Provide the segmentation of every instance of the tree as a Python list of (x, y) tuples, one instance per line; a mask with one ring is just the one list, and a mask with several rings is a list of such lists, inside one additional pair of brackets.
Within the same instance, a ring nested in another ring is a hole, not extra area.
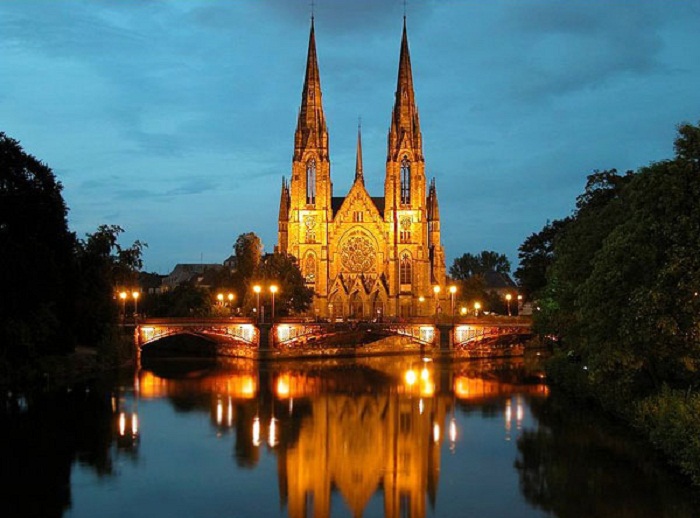
[(449, 274), (453, 279), (463, 281), (475, 275), (482, 275), (490, 271), (504, 274), (508, 274), (511, 268), (510, 263), (506, 256), (492, 251), (483, 251), (478, 255), (473, 255), (469, 253), (465, 253), (460, 257), (455, 259), (449, 270)]
[(254, 232), (250, 232), (239, 235), (234, 245), (234, 254), (236, 258), (237, 266), (237, 270), (242, 277), (247, 279), (251, 277), (260, 264), (263, 247), (260, 239)]
[(136, 287), (138, 274), (142, 266), (142, 252), (145, 244), (137, 240), (129, 248), (123, 248), (118, 242), (118, 237), (124, 230), (116, 225), (101, 225), (94, 234), (87, 234), (86, 239), (78, 242), (76, 249), (77, 260), (80, 277), (77, 284), (79, 288), (77, 295), (78, 315), (76, 333), (82, 344), (93, 347), (108, 336), (118, 319), (118, 304), (114, 301), (117, 291), (125, 287)]
[(292, 313), (300, 313), (306, 311), (310, 306), (313, 300), (313, 290), (307, 287), (295, 257), (284, 253), (275, 253), (267, 256), (254, 275), (257, 281), (265, 285), (277, 284), (280, 289), (276, 298), (276, 315), (288, 315)]
[(75, 313), (73, 303), (73, 282), (76, 277), (73, 253), (76, 237), (69, 231), (67, 223), (67, 209), (61, 193), (62, 187), (49, 167), (24, 151), (17, 141), (0, 132), (0, 284), (2, 291), (0, 298), (0, 355), (8, 360), (31, 359), (41, 354), (68, 352), (74, 349), (72, 330)]
[(537, 295), (547, 284), (547, 272), (554, 260), (554, 250), (556, 238), (562, 233), (572, 218), (567, 218), (547, 223), (540, 232), (531, 234), (520, 247), (518, 256), (520, 261), (518, 269), (514, 272), (525, 298), (531, 298)]
[(676, 157), (621, 176), (613, 170), (590, 175), (584, 194), (579, 197), (575, 214), (554, 241), (554, 258), (547, 274), (547, 283), (539, 304), (547, 310), (537, 314), (536, 322), (542, 331), (559, 333), (566, 345), (581, 355), (588, 368), (588, 379), (602, 401), (617, 408), (630, 407), (629, 402), (659, 390), (660, 386), (687, 387), (700, 386), (700, 247), (700, 148), (700, 128), (686, 124), (680, 127), (675, 143)]
[(207, 290), (185, 284), (183, 284), (171, 290), (158, 294), (154, 294), (144, 299), (143, 309), (149, 316), (156, 317), (204, 317), (210, 314), (212, 302), (211, 293)]

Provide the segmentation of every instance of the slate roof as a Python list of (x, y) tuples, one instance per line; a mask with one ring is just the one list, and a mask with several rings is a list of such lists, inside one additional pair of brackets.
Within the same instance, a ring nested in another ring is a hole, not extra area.
[[(341, 207), (346, 197), (331, 197), (331, 206), (334, 218)], [(385, 197), (370, 197), (373, 203), (377, 209), (382, 218), (384, 214), (385, 202)]]

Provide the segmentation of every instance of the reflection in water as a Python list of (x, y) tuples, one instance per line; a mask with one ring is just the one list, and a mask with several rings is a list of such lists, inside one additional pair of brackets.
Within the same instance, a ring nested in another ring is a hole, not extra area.
[[(373, 359), (304, 364), (274, 363), (261, 370), (256, 362), (237, 361), (233, 368), (219, 366), (174, 377), (168, 366), (142, 371), (139, 376), (142, 398), (167, 397), (175, 401), (193, 392), (209, 394), (209, 410), (212, 424), (220, 431), (234, 427), (236, 437), (236, 460), (240, 466), (257, 466), (263, 450), (270, 449), (276, 457), (281, 500), (291, 518), (310, 516), (331, 517), (333, 495), (338, 493), (353, 516), (363, 516), (370, 499), (378, 495), (382, 498), (384, 516), (426, 517), (428, 503), (435, 504), (440, 472), (440, 451), (444, 441), (454, 453), (459, 437), (454, 401), (470, 405), (507, 396), (519, 391), (545, 397), (548, 391), (539, 378), (536, 386), (516, 382), (523, 367), (510, 362), (504, 372), (501, 364), (470, 364), (472, 372), (459, 372), (426, 359)], [(517, 395), (515, 419), (519, 430), (523, 419), (523, 402)], [(508, 429), (512, 420), (509, 398), (503, 411)], [(506, 382), (499, 381), (505, 371)]]
[(556, 516), (647, 517), (689, 518), (698, 516), (699, 495), (686, 488), (687, 483), (678, 476), (658, 468), (659, 460), (652, 451), (624, 428), (608, 421), (584, 405), (577, 404), (555, 392), (550, 399), (532, 403), (532, 412), (538, 418), (540, 426), (534, 430), (525, 430), (518, 442), (518, 456), (515, 464), (520, 476), (520, 488), (525, 498), (535, 506)]
[[(1, 452), (6, 507), (16, 516), (207, 516), (212, 515), (279, 516), (277, 501), (287, 517), (373, 516), (421, 518), (427, 516), (562, 516), (693, 516), (697, 496), (664, 471), (626, 436), (593, 419), (590, 413), (550, 392), (537, 365), (520, 360), (446, 364), (413, 357), (302, 362), (164, 362), (152, 364), (122, 380), (108, 380), (56, 394), (4, 394), (0, 426), (8, 433)], [(113, 507), (114, 491), (119, 489), (120, 509)], [(36, 498), (22, 497), (30, 486)]]
[(0, 445), (0, 469), (3, 516), (24, 517), (60, 517), (71, 504), (71, 466), (77, 463), (91, 470), (101, 479), (112, 477), (116, 474), (115, 466), (120, 459), (136, 462), (138, 455), (138, 413), (133, 392), (129, 390), (112, 392), (105, 387), (111, 386), (113, 379), (107, 382), (90, 385), (84, 384), (50, 393), (43, 392), (22, 394), (7, 392), (0, 396), (0, 427), (2, 434)]

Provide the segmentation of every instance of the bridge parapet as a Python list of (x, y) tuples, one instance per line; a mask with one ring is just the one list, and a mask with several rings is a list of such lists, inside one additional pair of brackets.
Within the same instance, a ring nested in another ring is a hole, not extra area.
[(476, 323), (472, 322), (468, 324), (456, 324), (453, 331), (453, 343), (452, 348), (456, 354), (476, 357), (487, 356), (515, 355), (523, 353), (523, 338), (532, 334), (531, 327), (528, 323), (512, 323), (508, 325), (488, 323)]
[[(531, 334), (531, 322), (520, 319), (458, 319), (454, 323), (437, 325), (433, 322), (415, 318), (378, 322), (327, 322), (279, 321), (273, 325), (256, 325), (253, 320), (244, 318), (173, 318), (169, 319), (146, 319), (139, 322), (135, 329), (135, 342), (139, 350), (150, 344), (171, 336), (188, 335), (201, 338), (209, 342), (200, 350), (206, 354), (252, 358), (295, 356), (317, 356), (385, 354), (438, 351), (463, 357), (516, 355), (522, 346), (524, 337)], [(174, 338), (163, 343), (162, 351), (197, 352), (199, 345)]]
[(146, 319), (140, 322), (135, 331), (137, 346), (141, 348), (155, 341), (171, 336), (186, 334), (195, 335), (212, 341), (237, 343), (251, 347), (259, 347), (259, 329), (249, 319), (183, 319)]
[(420, 345), (434, 345), (436, 341), (436, 330), (433, 324), (405, 322), (380, 323), (360, 322), (326, 323), (284, 322), (275, 325), (273, 330), (272, 347), (276, 349), (302, 348), (315, 347), (317, 343), (326, 343), (330, 340), (344, 340), (350, 345), (360, 345), (392, 336), (404, 337)]

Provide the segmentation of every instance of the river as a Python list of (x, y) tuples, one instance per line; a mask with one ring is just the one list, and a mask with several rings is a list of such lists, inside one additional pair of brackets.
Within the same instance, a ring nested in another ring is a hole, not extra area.
[(547, 387), (537, 356), (516, 360), (443, 363), (412, 356), (343, 360), (259, 363), (242, 359), (223, 362), (172, 360), (145, 364), (135, 372), (115, 373), (90, 383), (50, 392), (2, 394), (2, 429), (3, 516), (94, 517), (371, 517), (685, 517), (698, 516), (700, 495), (625, 429)]

